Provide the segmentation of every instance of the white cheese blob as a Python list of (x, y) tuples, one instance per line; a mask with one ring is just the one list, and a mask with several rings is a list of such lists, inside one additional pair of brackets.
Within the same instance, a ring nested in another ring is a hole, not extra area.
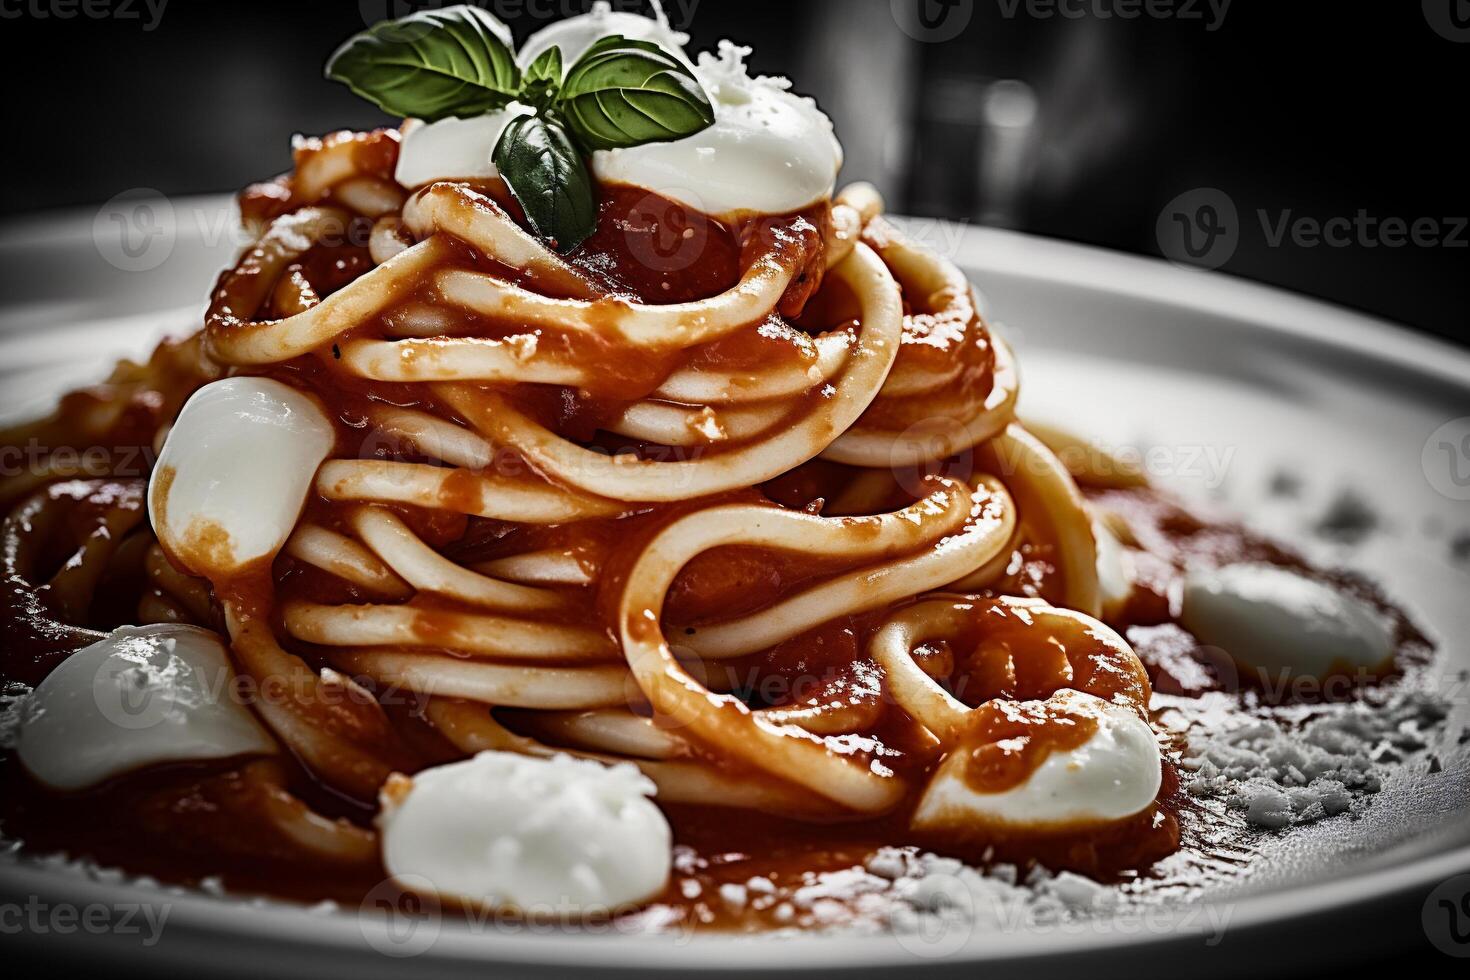
[(43, 680), (24, 705), (17, 738), (17, 753), (23, 766), (43, 784), (60, 791), (81, 790), (126, 773), (161, 763), (220, 759), (276, 753), (277, 746), (247, 707), (232, 698), (234, 674), (225, 648), (217, 634), (187, 625), (122, 627), (109, 636), (71, 655)]
[(971, 788), (964, 777), (969, 754), (960, 747), (945, 758), (928, 785), (911, 822), (919, 830), (962, 830), (970, 827), (1001, 825), (1044, 830), (1050, 828), (1110, 822), (1138, 813), (1154, 802), (1162, 781), (1161, 755), (1151, 727), (1134, 711), (1086, 693), (1068, 690), (1056, 693), (1046, 702), (1096, 719), (1096, 732), (1077, 749), (1052, 751), (1022, 784), (1000, 792), (980, 793)]
[(562, 755), (547, 760), (491, 750), (467, 760), (391, 779), (380, 794), (380, 825), (384, 868), (410, 888), (427, 881), (438, 895), (476, 906), (503, 906), (538, 915), (575, 916), (649, 899), (666, 885), (672, 859), (670, 826), (651, 798), (656, 787), (631, 764), (610, 766)]
[(647, 17), (629, 12), (613, 11), (609, 2), (599, 0), (589, 12), (553, 23), (529, 36), (519, 50), (517, 61), (522, 69), (529, 67), (540, 55), (554, 46), (559, 47), (564, 71), (569, 69), (594, 43), (604, 37), (618, 35), (634, 40), (651, 41), (689, 65), (684, 49), (690, 40), (688, 35), (672, 29), (659, 3), (653, 3), (654, 17)]
[(718, 56), (700, 55), (696, 74), (712, 101), (716, 117), (714, 125), (686, 139), (594, 153), (592, 170), (601, 181), (643, 187), (695, 210), (716, 216), (750, 212), (779, 215), (793, 212), (831, 196), (844, 158), (830, 120), (812, 100), (791, 94), (786, 79), (750, 78), (743, 61), (751, 50), (722, 41)]
[(184, 406), (163, 447), (149, 487), (150, 518), (155, 532), (171, 556), (197, 575), (216, 580), (257, 561), (273, 559), (293, 530), (318, 468), (332, 450), (336, 436), (330, 420), (313, 399), (275, 380), (238, 376), (215, 382), (198, 390)]
[(1335, 589), (1277, 565), (1246, 563), (1211, 569), (1193, 569), (1185, 576), (1180, 623), (1203, 643), (1225, 650), (1240, 666), (1274, 676), (1309, 676), (1319, 678), (1360, 670), (1373, 671), (1390, 666), (1394, 653), (1387, 625), (1365, 604)]
[(429, 124), (416, 119), (407, 119), (401, 128), (402, 136), (394, 179), (409, 190), (417, 189), (437, 180), (450, 179), (484, 180), (497, 177), (499, 173), (493, 161), (493, 154), (506, 127), (514, 118), (531, 113), (532, 109), (519, 103), (514, 103), (502, 110), (471, 118), (447, 118)]

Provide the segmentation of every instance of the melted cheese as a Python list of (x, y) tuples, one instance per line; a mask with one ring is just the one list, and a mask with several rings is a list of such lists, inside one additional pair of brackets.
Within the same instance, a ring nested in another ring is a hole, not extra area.
[(1151, 728), (1136, 712), (1081, 692), (1064, 690), (1047, 699), (1071, 711), (1088, 715), (1096, 720), (1095, 733), (1077, 749), (1052, 751), (1021, 784), (993, 794), (977, 792), (966, 782), (967, 753), (962, 748), (949, 753), (933, 776), (913, 817), (913, 827), (923, 830), (957, 830), (990, 825), (1039, 830), (1110, 822), (1141, 812), (1155, 801), (1162, 779), (1160, 753)]

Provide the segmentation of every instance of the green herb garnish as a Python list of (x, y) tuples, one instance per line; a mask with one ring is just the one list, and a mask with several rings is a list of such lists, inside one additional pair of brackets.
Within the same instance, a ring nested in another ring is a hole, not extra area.
[(431, 121), (482, 115), (519, 102), (533, 111), (510, 122), (493, 153), (494, 162), (534, 231), (563, 253), (576, 247), (596, 229), (595, 185), (585, 163), (590, 152), (686, 138), (714, 124), (714, 112), (709, 98), (688, 66), (658, 45), (617, 35), (600, 39), (563, 74), (562, 52), (553, 46), (520, 72), (508, 30), (497, 19), (477, 7), (461, 5), (378, 23), (347, 41), (329, 60), (325, 73), (391, 114)]

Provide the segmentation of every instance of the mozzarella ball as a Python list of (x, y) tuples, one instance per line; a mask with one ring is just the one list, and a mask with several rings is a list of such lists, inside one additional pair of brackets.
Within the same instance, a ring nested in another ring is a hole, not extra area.
[(1182, 593), (1181, 624), (1203, 643), (1222, 649), (1244, 669), (1274, 676), (1305, 676), (1323, 679), (1338, 673), (1373, 672), (1392, 666), (1393, 644), (1386, 623), (1365, 604), (1331, 587), (1282, 567), (1251, 562), (1213, 569), (1193, 569), (1186, 576)]
[(408, 885), (427, 880), (439, 896), (470, 905), (514, 908), (528, 914), (567, 917), (599, 912), (650, 898), (665, 888), (671, 864), (671, 830), (664, 816), (651, 799), (656, 787), (631, 764), (611, 766), (563, 755), (547, 759), (494, 751), (390, 781), (382, 791), (379, 822), (385, 868)]
[(274, 754), (278, 747), (246, 706), (231, 698), (234, 674), (223, 641), (214, 633), (187, 625), (122, 627), (109, 636), (74, 653), (47, 676), (25, 702), (18, 732), (17, 754), (25, 768), (43, 784), (61, 791), (81, 790), (135, 770), (166, 763)]
[(319, 467), (334, 447), (335, 435), (331, 420), (313, 399), (277, 381), (252, 377), (234, 377), (201, 387), (185, 404), (164, 445), (149, 488), (150, 515), (155, 533), (170, 556), (194, 574), (217, 582), (254, 563), (273, 559), (294, 529)]

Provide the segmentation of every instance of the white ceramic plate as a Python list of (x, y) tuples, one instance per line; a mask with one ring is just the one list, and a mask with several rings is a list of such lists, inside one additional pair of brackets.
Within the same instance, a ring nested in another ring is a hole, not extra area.
[[(1332, 963), (1426, 940), (1419, 917), (1434, 886), (1470, 869), (1470, 746), (1456, 744), (1469, 716), (1458, 675), (1470, 667), (1470, 565), (1452, 556), (1451, 540), (1470, 531), (1469, 492), (1453, 480), (1470, 462), (1439, 446), (1444, 423), (1470, 415), (1470, 355), (1385, 323), (1252, 284), (1148, 260), (990, 230), (914, 221), (909, 230), (958, 262), (987, 295), (991, 313), (1015, 345), (1023, 372), (1023, 415), (1061, 421), (1113, 446), (1151, 447), (1154, 476), (1186, 493), (1211, 495), (1321, 560), (1359, 567), (1385, 586), (1439, 642), (1443, 690), (1455, 703), (1439, 752), (1442, 772), (1409, 766), (1395, 772), (1360, 820), (1333, 819), (1267, 841), (1246, 873), (1191, 899), (1186, 911), (1150, 921), (928, 937), (857, 936), (748, 939), (551, 934), (547, 930), (467, 928), (431, 917), (384, 922), (349, 910), (311, 910), (158, 889), (21, 860), (0, 865), (0, 906), (91, 909), (103, 928), (74, 927), (29, 937), (51, 955), (106, 956), (111, 964), (181, 964), (219, 974), (599, 976), (697, 969), (736, 973), (885, 974), (908, 969), (968, 976), (1001, 969), (1034, 977), (1181, 972), (1203, 976)], [(65, 388), (98, 377), (117, 356), (144, 354), (159, 334), (193, 328), (214, 278), (238, 247), (225, 198), (148, 201), (152, 217), (140, 222), (137, 206), (44, 216), (0, 228), (0, 416), (37, 410)], [(1313, 535), (1313, 527), (1346, 490), (1377, 518), (1377, 528), (1350, 550)], [(1282, 473), (1301, 485), (1290, 499), (1268, 491)], [(156, 943), (147, 914), (168, 916)]]

